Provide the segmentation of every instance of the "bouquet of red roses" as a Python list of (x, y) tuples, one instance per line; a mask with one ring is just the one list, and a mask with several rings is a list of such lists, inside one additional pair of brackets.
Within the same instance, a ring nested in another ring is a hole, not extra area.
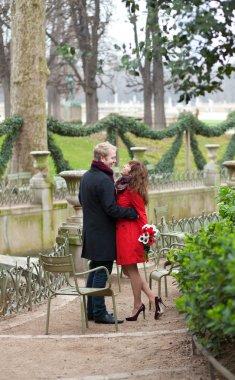
[(142, 228), (143, 233), (139, 236), (138, 241), (144, 244), (144, 255), (145, 261), (148, 261), (148, 256), (150, 249), (150, 248), (155, 242), (157, 238), (157, 237), (160, 233), (158, 229), (157, 229), (155, 225), (145, 224)]

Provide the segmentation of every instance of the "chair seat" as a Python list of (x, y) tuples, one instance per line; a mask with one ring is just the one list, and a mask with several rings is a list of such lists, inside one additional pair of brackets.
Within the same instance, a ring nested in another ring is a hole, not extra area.
[(112, 293), (112, 289), (108, 288), (107, 289), (101, 288), (81, 288), (80, 286), (79, 290), (82, 295), (86, 295), (99, 296), (101, 292), (102, 294), (102, 296), (111, 296), (113, 292)]
[(155, 280), (157, 281), (159, 279), (164, 276), (170, 275), (169, 274), (170, 271), (166, 269), (158, 269), (160, 270), (155, 270), (150, 273), (150, 277)]
[[(85, 288), (79, 287), (79, 291), (81, 295), (88, 295), (89, 297), (90, 293), (92, 296), (99, 296), (101, 292), (102, 294), (102, 296), (111, 296), (112, 294), (112, 290), (109, 288), (106, 289), (102, 288)], [(71, 287), (62, 288), (56, 291), (55, 293), (59, 295), (79, 295), (75, 286), (69, 286)]]
[(158, 296), (161, 296), (161, 279), (164, 279), (165, 287), (165, 294), (166, 298), (168, 296), (167, 285), (167, 277), (173, 275), (179, 271), (179, 267), (174, 267), (176, 268), (166, 269), (157, 269), (151, 272), (149, 278), (149, 286), (151, 290), (152, 288), (152, 280), (154, 280), (158, 282)]
[(171, 270), (165, 269), (159, 269), (155, 270), (150, 273), (151, 278), (157, 281), (159, 279), (164, 276), (171, 275), (175, 273), (178, 273), (179, 269), (179, 268), (176, 267)]

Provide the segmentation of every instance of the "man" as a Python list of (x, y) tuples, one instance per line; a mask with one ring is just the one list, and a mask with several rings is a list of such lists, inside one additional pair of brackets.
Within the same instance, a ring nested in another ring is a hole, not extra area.
[[(83, 176), (81, 180), (79, 192), (79, 200), (83, 209), (83, 240), (82, 257), (91, 260), (90, 269), (100, 266), (105, 266), (111, 274), (113, 263), (116, 258), (116, 224), (115, 220), (118, 218), (127, 219), (137, 219), (137, 214), (134, 208), (123, 208), (116, 205), (115, 192), (112, 167), (116, 161), (116, 147), (107, 142), (104, 142), (97, 145), (94, 149), (94, 158), (92, 162), (91, 167)], [(97, 323), (114, 324), (115, 320), (112, 315), (107, 312), (104, 297), (88, 297), (88, 319), (93, 320)], [(89, 273), (87, 283), (87, 287), (101, 288), (106, 286), (107, 275), (104, 270), (100, 271)], [(118, 320), (121, 324), (124, 320)]]

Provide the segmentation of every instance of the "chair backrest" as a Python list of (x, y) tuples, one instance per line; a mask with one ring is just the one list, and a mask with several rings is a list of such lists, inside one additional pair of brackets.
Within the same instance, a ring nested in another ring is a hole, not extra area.
[(40, 253), (40, 258), (43, 268), (46, 272), (55, 273), (66, 273), (71, 272), (74, 274), (75, 272), (73, 260), (71, 254), (63, 256), (49, 256), (41, 254)]
[(50, 256), (41, 254), (39, 255), (42, 265), (42, 267), (45, 273), (45, 278), (48, 286), (51, 291), (54, 292), (54, 290), (51, 284), (50, 280), (49, 273), (56, 274), (64, 274), (66, 279), (67, 285), (72, 286), (70, 283), (68, 274), (71, 273), (73, 277), (74, 281), (74, 284), (78, 294), (81, 294), (79, 288), (79, 286), (76, 275), (75, 266), (72, 254), (61, 256)]

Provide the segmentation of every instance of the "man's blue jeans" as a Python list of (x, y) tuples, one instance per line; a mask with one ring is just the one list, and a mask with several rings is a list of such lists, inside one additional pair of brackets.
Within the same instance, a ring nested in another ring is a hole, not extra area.
[[(88, 318), (102, 318), (107, 312), (104, 297), (98, 296), (88, 296), (87, 308)], [(100, 271), (93, 272), (88, 275), (87, 283), (86, 286), (90, 288), (103, 288), (106, 286), (107, 276), (106, 272), (104, 270), (100, 270)], [(91, 261), (90, 264), (90, 269), (92, 269), (96, 268), (100, 266), (104, 266), (109, 270), (107, 271), (111, 274), (113, 266), (113, 261)]]

